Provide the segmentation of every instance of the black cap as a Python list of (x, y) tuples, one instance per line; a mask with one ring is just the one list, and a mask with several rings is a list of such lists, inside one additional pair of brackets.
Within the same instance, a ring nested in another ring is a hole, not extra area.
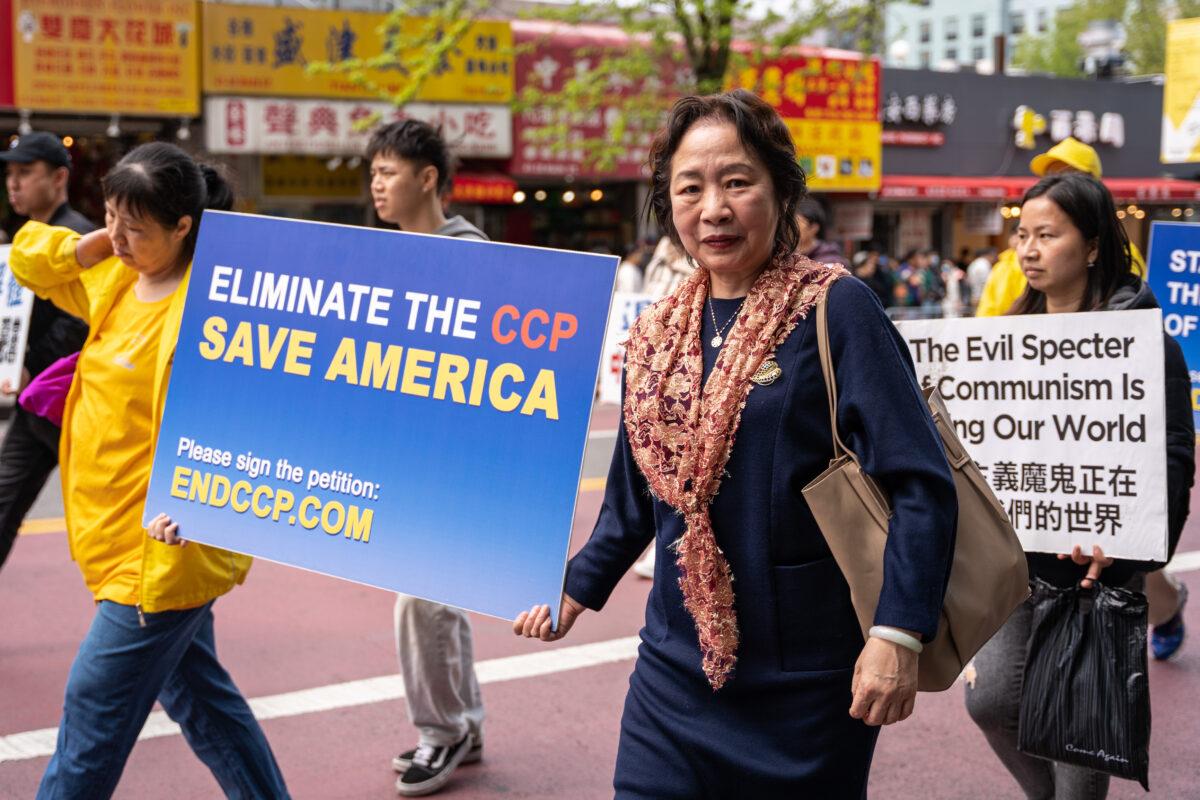
[(69, 152), (57, 135), (46, 132), (34, 132), (21, 136), (11, 144), (8, 150), (0, 151), (0, 161), (20, 163), (31, 163), (38, 160), (46, 162), (55, 167), (71, 167), (71, 160)]

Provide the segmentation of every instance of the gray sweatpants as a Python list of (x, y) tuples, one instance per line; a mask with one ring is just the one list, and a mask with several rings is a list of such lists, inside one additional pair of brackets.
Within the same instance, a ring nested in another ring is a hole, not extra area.
[(1019, 752), (1017, 745), (1020, 701), (1032, 623), (1032, 605), (1028, 601), (1017, 608), (1006, 623), (974, 658), (975, 680), (966, 687), (966, 704), (969, 714), (982, 731), (993, 750), (1030, 800), (1103, 800), (1108, 793), (1109, 775), (1092, 770), (1042, 759)]
[(398, 661), (405, 688), (405, 698), (409, 719), (419, 732), (419, 744), (441, 747), (456, 744), (468, 731), (480, 742), (484, 714), (481, 695), (474, 668), (472, 634), (467, 614), (458, 609), (401, 594), (397, 596), (394, 612)]

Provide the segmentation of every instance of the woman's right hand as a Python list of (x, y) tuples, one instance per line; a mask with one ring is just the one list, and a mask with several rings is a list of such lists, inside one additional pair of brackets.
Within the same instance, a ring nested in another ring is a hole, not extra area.
[(549, 605), (535, 606), (526, 612), (522, 612), (513, 623), (514, 634), (528, 638), (537, 638), (545, 642), (553, 642), (565, 637), (576, 619), (586, 608), (565, 593), (562, 597), (558, 628), (551, 631), (552, 620)]
[(75, 254), (77, 263), (85, 269), (90, 268), (110, 257), (114, 254), (113, 244), (105, 227), (84, 235), (78, 240)]

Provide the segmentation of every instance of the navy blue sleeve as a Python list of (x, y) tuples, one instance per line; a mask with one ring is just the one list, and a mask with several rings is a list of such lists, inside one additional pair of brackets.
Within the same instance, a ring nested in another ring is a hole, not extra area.
[(653, 507), (647, 482), (634, 461), (628, 439), (622, 414), (615, 448), (606, 483), (604, 500), (593, 532), (588, 542), (568, 563), (564, 592), (589, 609), (600, 610), (619, 581), (653, 539), (655, 533)]
[(956, 487), (938, 434), (917, 383), (911, 357), (903, 339), (887, 317), (875, 294), (856, 278), (842, 278), (831, 287), (827, 304), (830, 344), (838, 390), (838, 427), (844, 442), (857, 453), (862, 466), (889, 496), (893, 510), (884, 557), (884, 579), (874, 623), (920, 632), (926, 642), (936, 635), (952, 558), (958, 512)]

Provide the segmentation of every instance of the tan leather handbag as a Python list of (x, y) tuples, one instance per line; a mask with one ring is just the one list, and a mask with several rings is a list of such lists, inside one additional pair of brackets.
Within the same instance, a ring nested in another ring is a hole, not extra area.
[[(958, 495), (958, 526), (951, 571), (937, 636), (926, 644), (919, 658), (918, 690), (941, 691), (952, 686), (968, 662), (1029, 594), (1026, 556), (1003, 508), (957, 436), (944, 403), (935, 388), (924, 392), (952, 470)], [(891, 513), (888, 498), (862, 468), (857, 455), (842, 442), (837, 429), (837, 390), (828, 338), (826, 301), (819, 301), (816, 320), (821, 364), (826, 385), (833, 433), (834, 457), (828, 469), (801, 490), (850, 588), (851, 598), (865, 638), (873, 622), (883, 581), (884, 552)]]

